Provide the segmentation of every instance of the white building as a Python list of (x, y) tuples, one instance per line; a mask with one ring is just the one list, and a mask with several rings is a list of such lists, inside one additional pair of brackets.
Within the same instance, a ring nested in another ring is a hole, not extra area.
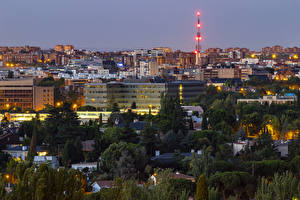
[(34, 165), (35, 163), (38, 167), (41, 164), (45, 163), (52, 167), (54, 169), (59, 167), (59, 163), (56, 157), (54, 156), (34, 156)]
[(97, 162), (92, 162), (94, 163), (82, 163), (72, 164), (72, 167), (73, 169), (81, 171), (86, 168), (91, 172), (97, 170)]

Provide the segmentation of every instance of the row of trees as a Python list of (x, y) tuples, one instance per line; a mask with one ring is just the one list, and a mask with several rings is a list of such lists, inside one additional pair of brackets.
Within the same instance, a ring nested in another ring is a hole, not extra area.
[[(34, 199), (43, 200), (51, 199), (64, 200), (83, 200), (85, 192), (88, 188), (86, 179), (84, 175), (78, 171), (72, 170), (68, 170), (63, 168), (59, 169), (53, 169), (44, 164), (36, 169), (35, 166), (30, 166), (30, 163), (11, 163), (8, 165), (7, 174), (0, 181), (0, 198), (7, 200), (30, 200)], [(14, 184), (10, 193), (6, 194), (5, 189), (5, 185), (7, 182), (11, 187), (13, 183)]]

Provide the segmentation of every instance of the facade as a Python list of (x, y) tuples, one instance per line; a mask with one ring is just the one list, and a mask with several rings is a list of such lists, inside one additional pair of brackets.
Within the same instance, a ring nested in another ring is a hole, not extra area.
[(180, 101), (183, 102), (187, 102), (191, 101), (197, 97), (198, 96), (204, 93), (204, 88), (205, 86), (203, 82), (199, 81), (177, 81), (173, 82), (167, 83), (167, 90), (166, 94), (171, 97), (179, 97)]
[(50, 105), (54, 105), (54, 87), (49, 87), (35, 86), (33, 87), (34, 91), (33, 108), (34, 110), (38, 111), (44, 109), (46, 104)]
[(109, 83), (91, 83), (85, 85), (85, 104), (99, 108), (105, 109), (114, 103), (117, 103), (120, 108), (130, 108), (135, 101), (137, 108), (142, 109), (149, 109), (149, 107), (156, 108), (160, 108), (160, 98), (162, 93), (166, 92), (166, 87), (164, 83), (123, 83), (111, 82)]
[(35, 79), (8, 79), (0, 81), (0, 109), (8, 109), (12, 107), (17, 108), (21, 108), (22, 110), (27, 109), (32, 109), (39, 110), (43, 109), (45, 104), (54, 105), (54, 87), (45, 87), (35, 86)]
[(219, 68), (218, 71), (218, 78), (230, 78), (228, 79), (237, 78), (241, 78), (241, 70), (239, 68), (235, 68), (229, 67), (231, 68)]
[(175, 97), (179, 97), (181, 101), (189, 101), (195, 98), (203, 92), (204, 86), (203, 82), (199, 81), (175, 81), (177, 82), (163, 83), (129, 83), (121, 82), (99, 83), (89, 83), (85, 85), (84, 93), (85, 97), (85, 105), (89, 105), (98, 108), (102, 109), (106, 109), (113, 104), (117, 103), (119, 107), (123, 109), (130, 108), (133, 103), (137, 104), (136, 105), (137, 109), (160, 109), (160, 105), (161, 95), (164, 93), (170, 96)]

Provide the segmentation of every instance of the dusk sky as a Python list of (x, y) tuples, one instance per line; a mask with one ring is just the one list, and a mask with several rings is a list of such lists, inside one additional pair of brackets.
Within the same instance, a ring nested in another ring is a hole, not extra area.
[(26, 45), (34, 45), (49, 48), (57, 44), (74, 44), (76, 48), (87, 48), (101, 50), (120, 50), (138, 48), (149, 48), (163, 46), (189, 51), (194, 49), (194, 40), (196, 19), (195, 14), (196, 10), (200, 9), (202, 13), (201, 19), (202, 23), (203, 44), (204, 48), (211, 47), (247, 47), (253, 49), (279, 44), (285, 46), (300, 46), (300, 0), (294, 0), (47, 0), (2, 0), (0, 15), (0, 46)]

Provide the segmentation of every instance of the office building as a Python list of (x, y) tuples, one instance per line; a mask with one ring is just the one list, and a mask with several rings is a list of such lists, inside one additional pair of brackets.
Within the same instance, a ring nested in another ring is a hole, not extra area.
[(15, 108), (21, 108), (22, 110), (27, 109), (42, 110), (46, 104), (54, 105), (54, 87), (45, 87), (37, 86), (34, 79), (7, 79), (0, 81), (0, 109), (8, 109), (12, 107)]
[(136, 105), (137, 109), (160, 109), (160, 102), (162, 94), (166, 94), (171, 97), (179, 97), (181, 102), (187, 101), (191, 101), (199, 95), (203, 94), (204, 88), (203, 82), (199, 81), (175, 81), (177, 82), (161, 83), (137, 83), (129, 82), (131, 83), (123, 82), (95, 83), (90, 83), (86, 84), (84, 89), (85, 101), (85, 105), (89, 105), (98, 108), (102, 109), (106, 109), (112, 105), (112, 104), (117, 103), (120, 108), (130, 108), (133, 103), (137, 104)]

